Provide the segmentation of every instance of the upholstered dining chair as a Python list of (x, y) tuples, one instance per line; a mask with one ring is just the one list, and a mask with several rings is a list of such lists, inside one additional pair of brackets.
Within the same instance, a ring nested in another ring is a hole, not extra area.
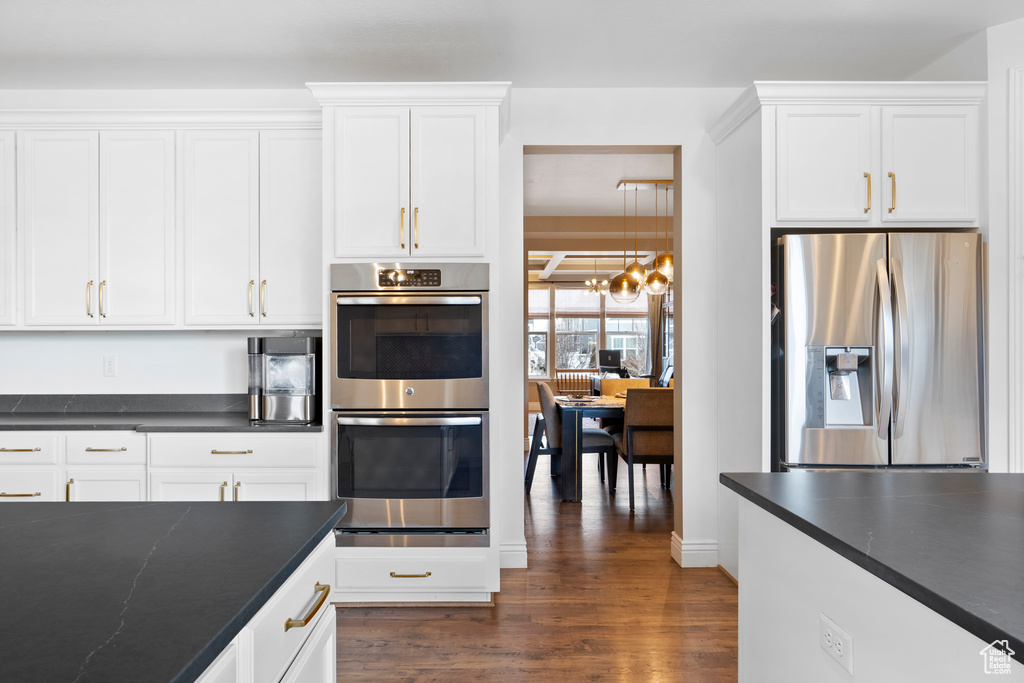
[[(627, 392), (628, 396), (628, 390), (634, 388), (650, 388), (650, 380), (641, 378), (601, 378), (601, 396), (614, 396), (622, 392)], [(610, 433), (621, 432), (623, 428), (623, 420), (620, 418), (603, 418), (598, 421), (601, 428)]]
[[(661, 484), (665, 487), (669, 486), (673, 459), (673, 391), (665, 388), (632, 388), (628, 391), (624, 414), (624, 432), (613, 434), (616, 450), (628, 466), (629, 498), (629, 507), (631, 511), (635, 509), (634, 478), (634, 464), (659, 464), (661, 468)], [(607, 468), (610, 489), (614, 492), (617, 473), (617, 458), (610, 458)]]
[[(538, 383), (538, 392), (543, 416), (538, 418), (534, 430), (525, 471), (525, 492), (529, 495), (532, 485), (539, 454), (551, 454), (551, 470), (552, 476), (560, 473), (561, 445), (561, 418), (558, 412), (553, 391), (547, 383)], [(598, 467), (602, 482), (606, 467), (613, 467), (615, 460), (615, 446), (611, 436), (602, 430), (593, 428), (583, 428), (583, 447), (581, 453), (598, 453)], [(546, 436), (547, 448), (541, 448), (541, 435)]]

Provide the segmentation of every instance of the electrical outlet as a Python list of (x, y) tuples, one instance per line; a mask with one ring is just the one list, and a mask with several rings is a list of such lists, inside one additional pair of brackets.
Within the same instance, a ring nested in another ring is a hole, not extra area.
[(117, 355), (105, 355), (103, 358), (103, 377), (117, 377)]
[(824, 650), (849, 673), (853, 676), (853, 637), (823, 613), (820, 613), (820, 646)]

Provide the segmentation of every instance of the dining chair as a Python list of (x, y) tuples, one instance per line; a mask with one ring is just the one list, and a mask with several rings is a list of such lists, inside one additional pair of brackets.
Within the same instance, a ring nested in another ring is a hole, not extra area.
[[(628, 390), (635, 388), (650, 388), (650, 382), (648, 379), (638, 378), (602, 378), (601, 383), (601, 396), (614, 396), (622, 392), (627, 392), (628, 396)], [(599, 422), (600, 427), (611, 434), (622, 431), (623, 427), (623, 420), (620, 418), (602, 418)]]
[[(525, 493), (530, 494), (539, 454), (549, 454), (551, 458), (551, 476), (560, 475), (562, 449), (561, 444), (561, 418), (558, 412), (553, 391), (547, 383), (538, 383), (538, 390), (542, 413), (542, 417), (538, 417), (534, 430), (525, 471)], [(594, 428), (583, 428), (583, 446), (580, 456), (584, 453), (598, 453), (598, 465), (601, 481), (603, 481), (605, 468), (614, 466), (615, 456), (615, 446), (611, 436), (602, 430)], [(546, 448), (540, 447), (542, 435), (546, 437)]]
[[(659, 464), (661, 468), (661, 485), (666, 488), (670, 485), (671, 467), (673, 460), (673, 391), (663, 388), (633, 388), (628, 391), (624, 414), (624, 431), (613, 435), (617, 452), (628, 464), (629, 506), (631, 512), (635, 507), (634, 480), (634, 464)], [(607, 467), (610, 490), (614, 491), (617, 473), (617, 458), (610, 458)]]

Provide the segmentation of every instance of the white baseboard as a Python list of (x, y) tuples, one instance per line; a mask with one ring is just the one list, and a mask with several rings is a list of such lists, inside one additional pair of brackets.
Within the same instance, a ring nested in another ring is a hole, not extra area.
[(499, 551), (499, 567), (502, 569), (514, 569), (527, 568), (527, 549), (525, 541), (521, 543), (515, 543), (501, 544)]
[(682, 567), (717, 567), (719, 563), (718, 542), (709, 540), (701, 541), (686, 541), (673, 532), (671, 538), (671, 558)]

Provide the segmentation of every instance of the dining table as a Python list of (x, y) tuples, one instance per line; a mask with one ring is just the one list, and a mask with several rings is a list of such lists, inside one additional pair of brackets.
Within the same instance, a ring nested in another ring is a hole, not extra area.
[(555, 401), (561, 418), (561, 445), (562, 449), (561, 462), (561, 482), (562, 500), (566, 502), (578, 502), (582, 500), (582, 467), (583, 421), (587, 418), (624, 419), (625, 398), (616, 396), (588, 396), (577, 398), (558, 396)]

